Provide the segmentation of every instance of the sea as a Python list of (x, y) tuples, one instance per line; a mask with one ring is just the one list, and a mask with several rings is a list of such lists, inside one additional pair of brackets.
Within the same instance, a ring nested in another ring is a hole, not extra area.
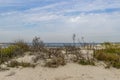
[(71, 46), (75, 46), (79, 47), (79, 46), (92, 45), (96, 45), (100, 43), (45, 43), (45, 46), (48, 47), (58, 47)]
[[(94, 45), (94, 46), (99, 44), (101, 43), (44, 43), (45, 47), (58, 47), (71, 46), (75, 46), (79, 47), (87, 45)], [(0, 43), (0, 47), (5, 48), (15, 43)], [(32, 44), (33, 43), (29, 43), (27, 44), (31, 46)]]

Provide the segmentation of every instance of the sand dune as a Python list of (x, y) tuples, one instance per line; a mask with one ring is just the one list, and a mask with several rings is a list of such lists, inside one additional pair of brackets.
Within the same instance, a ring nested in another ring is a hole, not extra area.
[(120, 80), (120, 70), (118, 69), (113, 68), (109, 69), (106, 69), (102, 66), (83, 66), (78, 64), (72, 63), (68, 63), (67, 65), (58, 67), (59, 68), (47, 68), (39, 66), (38, 66), (34, 68), (22, 68), (24, 69), (17, 68), (19, 69), (13, 68), (8, 71), (0, 72), (0, 80)]

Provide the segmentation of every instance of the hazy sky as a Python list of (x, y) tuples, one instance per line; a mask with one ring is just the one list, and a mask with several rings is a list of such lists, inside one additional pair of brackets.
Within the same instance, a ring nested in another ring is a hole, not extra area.
[(0, 0), (0, 42), (10, 42), (19, 39), (23, 39), (27, 41), (31, 41), (34, 36), (39, 36), (46, 42), (68, 42), (72, 41), (72, 34), (75, 33), (77, 37), (77, 38), (81, 39), (82, 36), (84, 36), (86, 41), (91, 42), (95, 41), (99, 42), (108, 41), (119, 41), (120, 43), (120, 0)]

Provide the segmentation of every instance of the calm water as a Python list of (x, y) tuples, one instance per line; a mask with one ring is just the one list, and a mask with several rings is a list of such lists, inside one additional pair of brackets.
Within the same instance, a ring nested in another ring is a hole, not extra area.
[(71, 46), (75, 46), (73, 45), (78, 46), (91, 45), (96, 45), (100, 43), (45, 43), (45, 46), (48, 47), (58, 47)]
[[(91, 45), (96, 45), (100, 43), (44, 43), (46, 47), (58, 47), (71, 46), (75, 46), (73, 45), (78, 46)], [(5, 47), (7, 47), (12, 44), (7, 44), (9, 43), (5, 44), (0, 44), (0, 46), (4, 48)], [(30, 43), (28, 43), (28, 45), (33, 45)]]

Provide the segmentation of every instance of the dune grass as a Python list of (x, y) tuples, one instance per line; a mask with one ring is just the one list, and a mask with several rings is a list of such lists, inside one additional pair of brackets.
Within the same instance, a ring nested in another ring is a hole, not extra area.
[[(57, 67), (61, 65), (65, 65), (66, 63), (66, 56), (67, 58), (70, 53), (72, 56), (76, 56), (75, 58), (76, 62), (82, 65), (95, 65), (95, 60), (97, 59), (99, 61), (103, 61), (107, 64), (108, 68), (110, 66), (117, 68), (120, 68), (120, 48), (118, 44), (117, 45), (109, 43), (107, 43), (101, 44), (106, 47), (103, 49), (95, 50), (95, 52), (93, 56), (94, 59), (92, 61), (91, 59), (85, 60), (82, 56), (80, 51), (81, 49), (76, 47), (72, 47), (58, 48), (49, 48), (49, 49), (45, 47), (41, 46), (41, 41), (36, 41), (34, 41), (34, 47), (33, 45), (30, 49), (30, 45), (29, 47), (25, 42), (21, 41), (17, 41), (15, 44), (10, 46), (6, 48), (0, 48), (0, 64), (4, 63), (4, 62), (8, 61), (13, 58), (19, 56), (24, 55), (24, 52), (28, 51), (32, 51), (30, 50), (32, 47), (35, 52), (36, 52), (36, 51), (40, 53), (40, 54), (36, 54), (38, 55), (40, 59), (44, 59), (46, 61), (45, 66), (50, 67)], [(8, 66), (14, 66), (12, 67), (18, 66), (19, 66), (19, 65), (24, 67), (31, 66), (29, 63), (25, 63), (11, 62), (12, 63)], [(60, 51), (64, 50), (65, 52), (64, 54)], [(38, 44), (39, 42), (40, 42), (39, 47)], [(42, 54), (41, 53), (44, 53), (44, 55)], [(45, 57), (43, 58), (40, 57)], [(42, 44), (43, 46), (43, 43)]]
[(107, 44), (103, 44), (107, 47), (105, 49), (97, 50), (96, 49), (94, 57), (98, 60), (106, 62), (108, 65), (109, 66), (115, 67), (116, 68), (120, 68), (120, 49), (118, 45), (117, 43), (117, 45), (113, 44), (109, 44), (111, 43)]

